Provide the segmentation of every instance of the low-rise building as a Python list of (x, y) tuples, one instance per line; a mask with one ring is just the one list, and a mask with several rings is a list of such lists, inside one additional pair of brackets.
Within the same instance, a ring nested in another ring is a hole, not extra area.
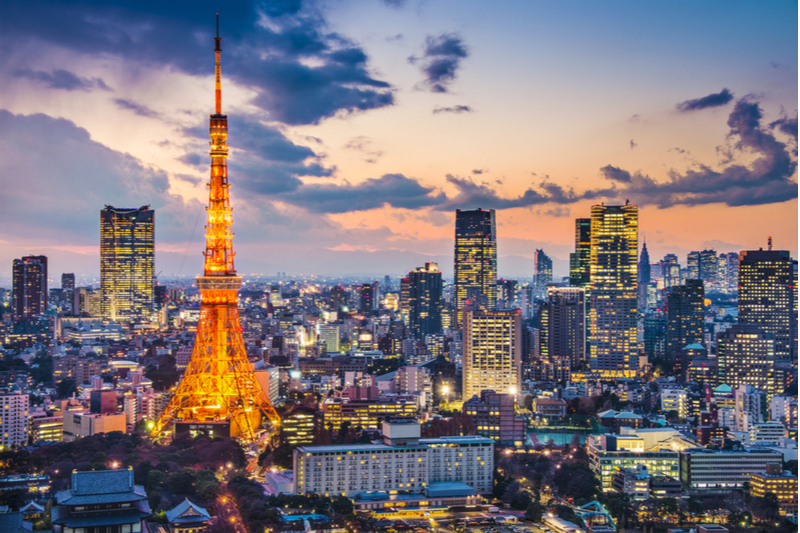
[(750, 480), (751, 474), (766, 472), (768, 464), (782, 461), (782, 454), (763, 448), (759, 448), (727, 450), (715, 450), (704, 448), (689, 448), (680, 452), (680, 478), (684, 486), (693, 494), (699, 495), (710, 494), (725, 494), (734, 489), (741, 489), (746, 481)]
[(628, 427), (636, 429), (643, 427), (644, 422), (643, 417), (632, 412), (626, 411), (619, 412), (614, 410), (608, 410), (596, 414), (601, 425), (612, 432), (618, 433), (621, 427)]
[(420, 426), (415, 421), (383, 422), (384, 443), (378, 444), (330, 446), (301, 446), (294, 450), (294, 494), (316, 494), (354, 496), (359, 493), (374, 492), (407, 491), (419, 493), (432, 483), (445, 482), (461, 482), (475, 489), (480, 494), (492, 493), (494, 440), (479, 436), (420, 439)]
[(479, 435), (491, 438), (500, 443), (521, 446), (525, 440), (526, 419), (516, 415), (514, 394), (499, 394), (491, 390), (485, 390), (481, 392), (481, 397), (474, 396), (463, 404), (463, 414), (471, 418)]
[(379, 429), (383, 420), (399, 416), (417, 416), (417, 403), (415, 399), (399, 397), (395, 395), (378, 395), (378, 388), (374, 386), (366, 387), (353, 386), (347, 389), (347, 397), (329, 397), (323, 402), (322, 409), (324, 426), (338, 430), (344, 422), (350, 422), (350, 427), (366, 429)]
[(798, 511), (798, 479), (787, 471), (783, 471), (781, 463), (772, 463), (767, 465), (766, 472), (754, 473), (750, 475), (750, 495), (753, 497), (763, 497), (770, 493), (775, 494), (778, 500), (781, 515), (797, 515)]
[(561, 418), (566, 416), (566, 403), (564, 399), (542, 398), (534, 398), (532, 402), (531, 410), (539, 416), (549, 418)]
[(65, 412), (63, 415), (63, 442), (72, 442), (79, 438), (102, 433), (109, 433), (113, 431), (120, 431), (124, 433), (127, 428), (127, 418), (124, 412), (116, 414), (105, 415), (90, 413), (73, 413)]
[(170, 533), (200, 533), (205, 530), (206, 526), (211, 522), (212, 518), (206, 509), (191, 502), (186, 497), (183, 501), (173, 508), (165, 512)]
[(587, 442), (590, 466), (598, 479), (604, 492), (610, 492), (613, 488), (613, 476), (619, 469), (637, 469), (640, 465), (646, 467), (651, 474), (659, 476), (667, 476), (678, 478), (680, 471), (680, 453), (671, 448), (657, 448), (646, 450), (644, 444), (644, 439), (634, 436), (604, 435), (590, 438)]
[(687, 418), (689, 415), (689, 396), (687, 390), (680, 388), (673, 388), (671, 389), (663, 389), (661, 392), (661, 412), (666, 414), (671, 411), (676, 411), (678, 418)]

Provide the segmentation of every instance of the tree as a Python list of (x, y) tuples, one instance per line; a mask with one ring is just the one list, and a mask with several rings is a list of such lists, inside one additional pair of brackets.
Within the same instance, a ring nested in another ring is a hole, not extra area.
[(56, 391), (59, 398), (67, 398), (71, 397), (73, 393), (77, 392), (77, 386), (74, 380), (61, 380), (56, 387)]
[(544, 508), (538, 501), (532, 501), (528, 506), (526, 510), (525, 516), (525, 520), (532, 522), (540, 522), (542, 519)]

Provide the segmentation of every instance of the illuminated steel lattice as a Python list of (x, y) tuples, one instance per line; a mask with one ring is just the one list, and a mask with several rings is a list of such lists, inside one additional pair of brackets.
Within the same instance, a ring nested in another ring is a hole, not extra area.
[(227, 116), (221, 113), (220, 37), (215, 38), (216, 70), (216, 113), (210, 117), (211, 155), (211, 166), (204, 274), (197, 279), (202, 298), (200, 316), (192, 356), (183, 377), (170, 401), (153, 429), (153, 436), (157, 436), (173, 422), (198, 423), (230, 422), (230, 435), (252, 440), (260, 427), (263, 413), (276, 425), (280, 420), (269, 400), (257, 381), (252, 366), (247, 357), (242, 336), (238, 308), (238, 293), (242, 282), (234, 268), (232, 241), (232, 222), (227, 173)]

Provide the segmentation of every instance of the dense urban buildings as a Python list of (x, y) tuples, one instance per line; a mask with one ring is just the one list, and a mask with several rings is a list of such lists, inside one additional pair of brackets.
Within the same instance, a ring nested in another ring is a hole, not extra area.
[(100, 213), (100, 249), (101, 271), (101, 311), (104, 319), (122, 323), (150, 321), (153, 311), (153, 292), (155, 268), (154, 260), (155, 214), (148, 206), (130, 209), (107, 206)]
[(474, 308), (492, 310), (496, 304), (497, 264), (497, 242), (494, 209), (486, 210), (478, 209), (469, 211), (457, 210), (455, 223), (454, 294), (455, 329), (460, 329), (464, 318), (461, 314), (468, 299)]
[(590, 360), (591, 368), (609, 377), (632, 377), (638, 368), (637, 288), (638, 210), (636, 205), (628, 203), (619, 206), (596, 205), (592, 207), (590, 267)]
[(521, 318), (519, 310), (482, 312), (468, 309), (464, 312), (462, 365), (463, 369), (463, 397), (468, 399), (475, 395), (479, 396), (483, 390), (492, 390), (499, 393), (519, 394), (521, 390)]
[(48, 262), (46, 256), (27, 256), (13, 261), (13, 273), (12, 309), (15, 317), (29, 317), (42, 314), (47, 310), (48, 300)]
[(765, 332), (756, 325), (734, 325), (729, 329), (719, 334), (717, 340), (717, 353), (719, 382), (735, 388), (742, 384), (750, 385), (770, 395), (776, 393), (775, 358), (775, 343), (773, 335)]

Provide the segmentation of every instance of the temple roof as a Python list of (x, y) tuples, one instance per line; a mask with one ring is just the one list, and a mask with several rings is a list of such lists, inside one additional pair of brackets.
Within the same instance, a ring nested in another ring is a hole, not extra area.
[(170, 523), (203, 522), (210, 521), (211, 517), (205, 509), (193, 503), (186, 498), (182, 502), (172, 509), (165, 512), (167, 518)]

